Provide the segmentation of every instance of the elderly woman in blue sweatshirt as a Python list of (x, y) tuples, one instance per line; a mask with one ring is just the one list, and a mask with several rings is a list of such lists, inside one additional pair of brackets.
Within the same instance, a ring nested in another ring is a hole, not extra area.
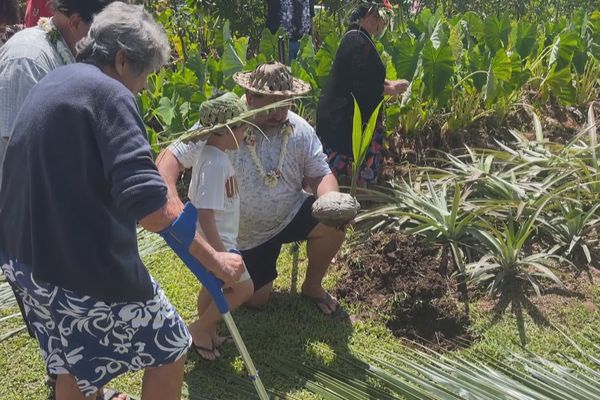
[[(79, 63), (59, 68), (50, 73), (31, 90), (18, 116), (3, 166), (4, 178), (0, 192), (0, 266), (24, 303), (27, 318), (34, 330), (48, 371), (58, 375), (56, 390), (57, 400), (95, 398), (99, 390), (113, 378), (128, 371), (145, 369), (141, 399), (180, 399), (184, 357), (191, 341), (187, 327), (142, 263), (137, 250), (136, 223), (156, 233), (169, 226), (181, 210), (167, 203), (167, 189), (153, 162), (143, 123), (139, 115), (134, 94), (145, 88), (148, 74), (166, 63), (170, 54), (166, 34), (141, 7), (115, 2), (97, 15), (87, 36), (77, 46)], [(224, 282), (236, 282), (244, 269), (239, 255), (216, 252), (197, 235), (189, 251)]]

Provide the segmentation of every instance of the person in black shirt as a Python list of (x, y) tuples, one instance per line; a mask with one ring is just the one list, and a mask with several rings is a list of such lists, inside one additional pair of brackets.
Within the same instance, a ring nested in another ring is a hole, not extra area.
[[(274, 35), (281, 26), (289, 36), (289, 60), (290, 62), (297, 57), (299, 49), (299, 41), (303, 35), (310, 35), (312, 31), (312, 19), (315, 14), (314, 0), (267, 0), (267, 11), (266, 26)], [(284, 62), (284, 60), (279, 61)]]
[[(354, 107), (353, 96), (357, 101), (360, 107), (363, 124), (367, 123), (370, 116), (385, 95), (399, 95), (408, 88), (409, 82), (405, 80), (387, 80), (385, 67), (372, 40), (372, 35), (381, 35), (385, 31), (391, 11), (391, 5), (386, 1), (368, 1), (360, 0), (359, 4), (351, 14), (349, 27), (338, 48), (329, 79), (318, 104), (316, 117), (317, 123), (316, 131), (323, 143), (331, 169), (337, 177), (341, 184), (350, 184), (352, 161), (352, 131)], [(369, 183), (375, 183), (381, 162), (380, 152), (383, 139), (382, 113), (380, 113), (378, 127), (375, 132), (372, 144), (365, 161), (361, 168), (358, 182), (362, 187)]]

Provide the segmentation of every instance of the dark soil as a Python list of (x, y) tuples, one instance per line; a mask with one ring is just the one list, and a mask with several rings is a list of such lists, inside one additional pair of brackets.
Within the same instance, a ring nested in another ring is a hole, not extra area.
[(348, 302), (361, 305), (364, 310), (356, 317), (383, 320), (396, 336), (424, 343), (437, 348), (452, 348), (458, 343), (472, 340), (468, 330), (470, 320), (465, 316), (463, 303), (459, 303), (454, 281), (439, 274), (439, 250), (419, 243), (415, 237), (409, 237), (397, 232), (379, 232), (353, 247), (349, 254), (341, 256), (339, 260), (346, 268), (336, 287), (336, 296)]

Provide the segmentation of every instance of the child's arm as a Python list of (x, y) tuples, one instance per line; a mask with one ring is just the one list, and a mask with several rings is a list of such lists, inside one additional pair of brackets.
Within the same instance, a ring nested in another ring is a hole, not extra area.
[(208, 242), (215, 250), (219, 252), (223, 252), (228, 251), (225, 247), (220, 237), (216, 224), (214, 213), (213, 209), (209, 209), (199, 208), (198, 211), (198, 220), (201, 230), (204, 234)]

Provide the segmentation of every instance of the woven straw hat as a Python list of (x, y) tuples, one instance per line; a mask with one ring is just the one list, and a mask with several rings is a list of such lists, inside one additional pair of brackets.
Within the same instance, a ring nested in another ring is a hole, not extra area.
[(199, 110), (199, 121), (200, 127), (193, 131), (204, 137), (228, 126), (233, 126), (241, 123), (240, 118), (247, 110), (246, 104), (234, 93), (228, 92), (220, 96), (202, 103)]
[(234, 81), (240, 86), (245, 89), (259, 94), (268, 95), (297, 96), (305, 94), (310, 91), (310, 85), (299, 79), (292, 77), (287, 66), (278, 62), (270, 62), (258, 66), (255, 71), (247, 72), (238, 72), (233, 77)]
[(202, 103), (199, 110), (199, 122), (204, 127), (211, 127), (220, 124), (225, 124), (229, 121), (239, 116), (247, 110), (246, 105), (235, 93), (228, 92), (220, 96)]

